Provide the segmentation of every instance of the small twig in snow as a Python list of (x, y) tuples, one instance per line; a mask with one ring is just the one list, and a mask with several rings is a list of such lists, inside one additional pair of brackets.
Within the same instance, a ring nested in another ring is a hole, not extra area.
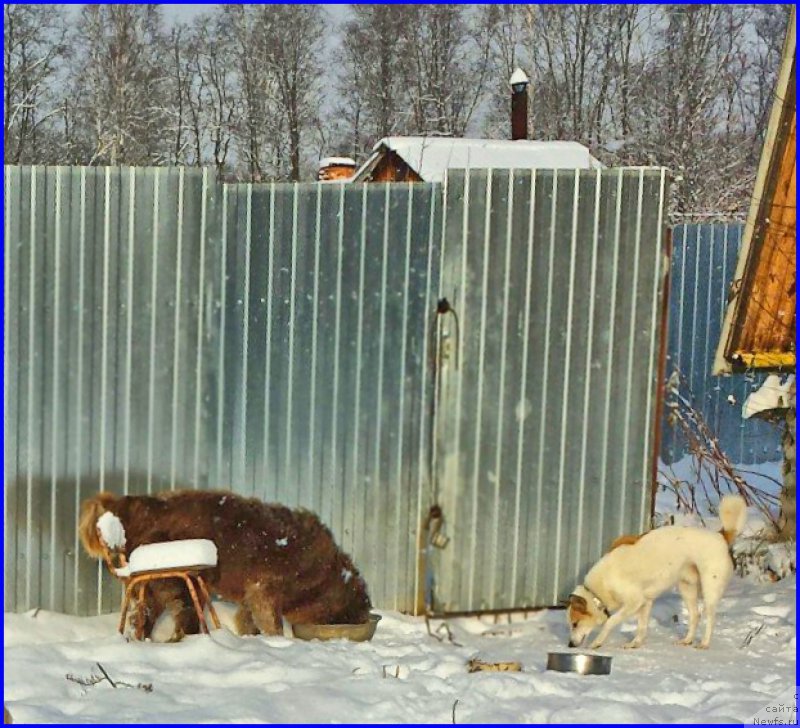
[[(430, 620), (426, 614), (425, 621), (428, 634), (439, 642), (443, 642), (445, 638), (454, 646), (461, 647), (462, 645), (453, 639), (453, 634), (448, 624), (444, 622), (437, 628), (435, 632), (431, 631)], [(445, 635), (441, 635), (439, 634), (444, 631)]]
[(113, 688), (124, 687), (140, 689), (148, 693), (153, 691), (152, 683), (141, 683), (133, 684), (122, 681), (114, 682), (99, 662), (96, 664), (104, 676), (99, 676), (92, 673), (88, 678), (79, 677), (68, 673), (65, 678), (70, 681), (74, 682), (86, 687), (91, 687), (107, 680)]
[(104, 680), (104, 678), (99, 676), (92, 675), (88, 678), (84, 678), (70, 674), (65, 675), (66, 680), (72, 681), (84, 686), (92, 686)]
[(112, 686), (116, 690), (117, 686), (100, 663), (98, 661), (96, 664), (105, 677)]
[(750, 630), (744, 639), (739, 649), (742, 649), (749, 646), (753, 639), (764, 629), (765, 625), (765, 621), (762, 621), (758, 626)]
[(460, 700), (456, 699), (453, 704), (452, 709), (452, 724), (456, 724), (456, 707)]

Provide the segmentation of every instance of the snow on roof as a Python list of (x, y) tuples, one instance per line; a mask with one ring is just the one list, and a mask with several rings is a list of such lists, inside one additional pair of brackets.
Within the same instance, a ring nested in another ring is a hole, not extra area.
[(562, 141), (497, 140), (481, 139), (429, 137), (385, 137), (374, 146), (372, 157), (354, 174), (354, 179), (361, 179), (363, 173), (370, 172), (383, 149), (391, 150), (399, 156), (426, 182), (443, 182), (447, 169), (546, 169), (569, 168), (595, 169), (603, 168), (602, 163), (591, 155), (588, 148), (576, 142)]
[(319, 161), (318, 168), (322, 169), (329, 166), (356, 166), (355, 160), (349, 157), (339, 157), (333, 156), (324, 158)]
[(794, 375), (789, 375), (783, 383), (778, 375), (770, 374), (758, 390), (754, 391), (748, 396), (743, 405), (742, 418), (747, 419), (759, 413), (773, 409), (793, 407), (795, 402), (794, 381)]

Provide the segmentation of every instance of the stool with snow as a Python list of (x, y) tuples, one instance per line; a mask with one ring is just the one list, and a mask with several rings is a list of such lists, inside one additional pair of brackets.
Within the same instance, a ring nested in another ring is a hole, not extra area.
[[(217, 548), (213, 541), (205, 539), (189, 539), (143, 545), (133, 550), (127, 563), (124, 554), (118, 551), (125, 543), (124, 528), (116, 517), (107, 512), (98, 520), (97, 527), (106, 562), (112, 573), (123, 581), (125, 589), (118, 632), (124, 633), (126, 619), (132, 596), (136, 589), (137, 605), (137, 615), (135, 625), (135, 636), (137, 640), (143, 639), (145, 599), (147, 586), (153, 581), (178, 578), (184, 581), (191, 597), (202, 632), (210, 634), (204, 611), (207, 605), (215, 627), (219, 630), (221, 626), (201, 572), (217, 566)], [(116, 567), (113, 562), (112, 551), (116, 552), (121, 564)]]
[(121, 612), (119, 631), (123, 632), (128, 609), (134, 589), (138, 589), (137, 600), (136, 639), (141, 640), (143, 636), (146, 589), (150, 582), (164, 579), (179, 578), (184, 581), (191, 597), (202, 631), (208, 635), (209, 631), (204, 612), (207, 604), (216, 629), (221, 626), (204, 581), (200, 572), (213, 568), (217, 565), (217, 549), (212, 541), (204, 539), (183, 540), (157, 543), (140, 546), (131, 553), (127, 566), (116, 569), (115, 574), (127, 582)]

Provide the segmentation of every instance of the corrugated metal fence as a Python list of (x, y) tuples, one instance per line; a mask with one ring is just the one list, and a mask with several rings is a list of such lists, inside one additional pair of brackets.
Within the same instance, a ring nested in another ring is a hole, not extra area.
[(167, 488), (181, 482), (207, 484), (212, 369), (214, 348), (210, 318), (217, 315), (212, 271), (214, 258), (219, 257), (216, 207), (217, 186), (208, 170), (160, 169), (5, 167), (4, 425), (5, 609), (40, 607), (78, 613), (109, 610), (115, 606), (114, 587), (96, 564), (83, 557), (77, 541), (76, 514), (81, 498), (100, 489), (137, 494)]
[(553, 604), (568, 594), (588, 567), (619, 533), (639, 532), (649, 519), (660, 324), (667, 259), (663, 252), (664, 170), (621, 170), (450, 174), (447, 191), (441, 288), (459, 315), (458, 332), (451, 317), (442, 325), (458, 353), (442, 363), (442, 392), (439, 402), (438, 487), (451, 544), (437, 555), (437, 606), (444, 611), (467, 611)]
[[(711, 375), (712, 362), (719, 337), (730, 285), (733, 279), (744, 225), (739, 224), (696, 224), (676, 226), (673, 231), (667, 372), (678, 369), (686, 379), (696, 405), (718, 437), (722, 448), (735, 464), (750, 464), (781, 460), (780, 431), (775, 426), (757, 419), (742, 420), (742, 405), (748, 394), (763, 383), (765, 375), (751, 372), (736, 376), (716, 377)], [(687, 443), (665, 420), (661, 448), (661, 458), (668, 465), (687, 455)]]
[[(464, 609), (550, 604), (619, 531), (640, 528), (646, 519), (657, 353), (663, 171), (454, 174), (445, 193), (440, 185), (219, 185), (207, 170), (5, 168), (5, 609), (42, 607), (81, 614), (114, 610), (119, 589), (78, 548), (75, 524), (80, 499), (100, 488), (135, 494), (175, 487), (219, 487), (315, 509), (362, 568), (377, 606), (413, 611), (424, 581), (435, 580), (438, 607)], [(433, 503), (441, 504), (451, 544), (424, 563), (417, 558), (420, 526)], [(462, 327), (456, 339), (451, 320), (435, 314), (441, 295), (451, 300)]]
[(416, 533), (426, 485), (420, 466), (427, 446), (427, 321), (438, 273), (440, 188), (425, 184), (391, 185), (286, 184), (265, 186), (226, 185), (223, 200), (225, 255), (220, 375), (218, 385), (225, 394), (220, 426), (216, 428), (217, 479), (240, 492), (317, 511), (365, 574), (373, 601), (387, 608), (412, 610), (416, 591)]

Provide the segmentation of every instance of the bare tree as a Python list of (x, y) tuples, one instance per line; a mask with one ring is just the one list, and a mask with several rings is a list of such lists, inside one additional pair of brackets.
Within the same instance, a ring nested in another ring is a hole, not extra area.
[(616, 6), (585, 5), (551, 6), (530, 7), (526, 13), (525, 34), (526, 54), (532, 67), (535, 100), (531, 120), (537, 133), (556, 138), (567, 138), (598, 146), (608, 138), (607, 124), (612, 81), (615, 69), (614, 49), (619, 39), (619, 28), (622, 18)]
[(756, 156), (761, 149), (773, 100), (773, 95), (780, 63), (783, 44), (789, 22), (791, 5), (770, 5), (756, 5), (754, 9), (753, 26), (756, 35), (747, 53), (750, 63), (749, 74), (743, 101), (746, 110), (754, 120), (756, 133), (753, 139), (753, 151)]
[(211, 162), (221, 175), (225, 173), (233, 140), (234, 130), (240, 108), (235, 81), (235, 69), (230, 39), (226, 37), (223, 20), (218, 13), (203, 14), (195, 20), (190, 30), (186, 51), (190, 70), (190, 77), (187, 92), (187, 121), (192, 141), (192, 162), (195, 166)]
[(171, 145), (164, 138), (164, 131), (170, 124), (168, 77), (165, 60), (168, 56), (168, 45), (163, 32), (160, 8), (154, 5), (86, 5), (82, 10), (75, 32), (74, 42), (79, 51), (73, 77), (76, 112), (93, 155), (84, 163), (137, 164), (158, 164), (170, 161)]
[(241, 99), (241, 114), (237, 128), (238, 151), (247, 166), (249, 178), (256, 180), (267, 178), (299, 180), (301, 176), (302, 142), (316, 130), (319, 108), (325, 28), (324, 10), (319, 6), (271, 5), (236, 5), (223, 7), (223, 28), (232, 42), (232, 52), (237, 74), (238, 95)]
[[(5, 6), (5, 156), (7, 162), (212, 164), (223, 174), (254, 180), (302, 178), (319, 151), (343, 151), (361, 158), (382, 136), (406, 134), (466, 135), (482, 124), (488, 136), (508, 137), (509, 75), (518, 64), (530, 75), (531, 135), (536, 138), (578, 140), (608, 164), (664, 164), (674, 173), (673, 216), (731, 217), (745, 213), (770, 108), (789, 6), (649, 5), (352, 5), (348, 20), (330, 31), (321, 6), (263, 5), (222, 5), (167, 33), (158, 5), (95, 5), (70, 16), (39, 5)], [(331, 78), (336, 92), (326, 105), (324, 89)], [(73, 35), (65, 42), (65, 26), (71, 17)]]
[(280, 116), (276, 109), (277, 101), (277, 88), (274, 80), (266, 68), (261, 48), (257, 46), (260, 30), (258, 24), (258, 10), (252, 6), (240, 5), (226, 5), (221, 7), (221, 15), (215, 30), (217, 38), (228, 37), (230, 44), (230, 57), (229, 66), (235, 75), (234, 92), (240, 101), (239, 112), (233, 126), (233, 136), (239, 163), (245, 178), (256, 182), (269, 178), (278, 179), (286, 176), (286, 161), (280, 143), (283, 132)]
[(514, 5), (489, 7), (486, 22), (492, 33), (492, 61), (497, 70), (492, 108), (487, 118), (487, 127), (500, 136), (508, 135), (508, 79), (515, 66), (522, 66), (531, 78), (530, 101), (530, 135), (537, 138), (577, 140), (592, 147), (596, 153), (611, 141), (617, 147), (631, 132), (631, 105), (637, 91), (634, 81), (647, 61), (649, 51), (642, 39), (647, 36), (652, 10), (637, 5), (609, 6), (549, 6)]
[(522, 65), (530, 72), (530, 65), (524, 57), (525, 21), (528, 9), (526, 5), (516, 4), (512, 5), (492, 5), (482, 6), (476, 21), (484, 27), (488, 35), (489, 45), (487, 83), (487, 103), (482, 124), (485, 131), (490, 137), (507, 138), (509, 131), (509, 91), (508, 80), (517, 66)]
[(352, 18), (341, 26), (341, 47), (336, 56), (341, 71), (338, 80), (340, 101), (334, 109), (350, 128), (350, 147), (354, 156), (358, 157), (373, 146), (380, 138), (405, 131), (409, 114), (409, 95), (407, 91), (406, 60), (402, 51), (402, 42), (410, 21), (411, 10), (409, 6), (397, 5), (353, 5)]
[(290, 178), (295, 182), (301, 177), (301, 144), (303, 133), (309, 131), (317, 122), (320, 97), (320, 85), (323, 68), (321, 61), (325, 31), (325, 12), (323, 7), (318, 5), (287, 5), (261, 6), (258, 39), (260, 43), (258, 47), (266, 62), (266, 70), (272, 75), (278, 92), (277, 96), (287, 135), (291, 170)]
[(164, 131), (172, 138), (167, 151), (167, 163), (175, 165), (187, 163), (186, 152), (191, 145), (190, 130), (190, 97), (193, 71), (190, 60), (187, 39), (187, 28), (179, 25), (172, 29), (168, 39), (169, 56), (166, 68), (165, 87), (166, 94), (165, 101), (166, 127)]
[(4, 158), (6, 163), (15, 164), (49, 161), (50, 150), (46, 147), (53, 144), (54, 128), (59, 110), (55, 90), (59, 69), (67, 49), (65, 39), (67, 28), (58, 6), (14, 4), (4, 6)]
[(786, 8), (773, 5), (770, 11), (755, 10), (754, 6), (670, 5), (628, 5), (618, 6), (505, 6), (493, 11), (496, 20), (491, 24), (493, 65), (499, 78), (486, 126), (493, 135), (507, 136), (508, 75), (512, 65), (521, 65), (531, 77), (530, 93), (532, 133), (536, 138), (575, 140), (590, 146), (594, 154), (610, 164), (648, 164), (669, 166), (674, 176), (672, 213), (677, 216), (730, 217), (744, 214), (752, 185), (763, 130), (785, 31)]
[(414, 132), (420, 134), (436, 133), (463, 137), (476, 110), (486, 95), (490, 63), (492, 35), (489, 28), (480, 22), (481, 15), (472, 8), (456, 5), (411, 5), (409, 19), (401, 45), (402, 52), (407, 60), (406, 83), (410, 99)]
[[(741, 48), (743, 28), (748, 10), (729, 6), (695, 5), (691, 6), (668, 6), (665, 11), (665, 26), (660, 32), (662, 60), (651, 76), (650, 112), (646, 140), (641, 146), (642, 152), (673, 170), (678, 176), (673, 191), (673, 211), (680, 214), (736, 206), (710, 195), (709, 183), (716, 178), (728, 184), (738, 178), (742, 159), (741, 140), (725, 130), (725, 101), (727, 86), (739, 82), (725, 73)], [(729, 90), (729, 100), (739, 89)]]
[(338, 151), (349, 155), (358, 160), (370, 147), (364, 87), (365, 70), (360, 58), (361, 50), (345, 31), (344, 41), (337, 55), (336, 62), (340, 69), (336, 82), (337, 97), (329, 117), (325, 120)]

